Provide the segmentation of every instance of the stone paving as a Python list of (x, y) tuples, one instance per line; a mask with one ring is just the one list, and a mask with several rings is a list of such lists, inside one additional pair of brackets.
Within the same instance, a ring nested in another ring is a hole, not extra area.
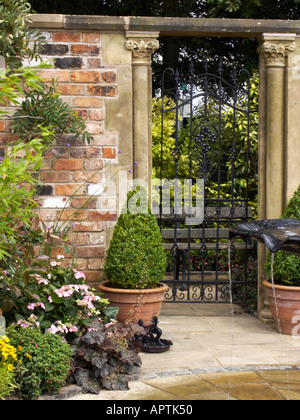
[(170, 400), (209, 400), (213, 399), (238, 400), (257, 400), (262, 399), (271, 400), (300, 399), (300, 337), (280, 335), (273, 326), (266, 326), (253, 316), (242, 313), (239, 306), (211, 304), (165, 304), (159, 319), (159, 326), (163, 332), (162, 338), (172, 340), (173, 344), (169, 351), (160, 354), (140, 353), (143, 365), (138, 380), (130, 382), (130, 391), (101, 391), (99, 395), (81, 394), (75, 388), (71, 390), (77, 394), (62, 399), (76, 400), (153, 400), (157, 401)]

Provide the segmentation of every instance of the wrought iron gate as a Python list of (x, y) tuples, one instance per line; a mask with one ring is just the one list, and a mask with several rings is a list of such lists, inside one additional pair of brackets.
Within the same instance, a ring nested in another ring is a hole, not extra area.
[[(168, 270), (165, 281), (170, 286), (165, 298), (167, 302), (242, 303), (247, 299), (251, 282), (256, 286), (256, 277), (248, 278), (255, 265), (249, 255), (253, 254), (253, 243), (239, 240), (233, 243), (229, 239), (229, 227), (242, 221), (248, 221), (252, 216), (252, 210), (249, 205), (248, 187), (250, 134), (249, 130), (250, 106), (250, 79), (247, 70), (234, 71), (231, 82), (224, 81), (222, 63), (215, 74), (210, 73), (207, 60), (203, 64), (203, 73), (197, 75), (191, 62), (189, 75), (184, 77), (180, 75), (178, 70), (166, 69), (163, 74), (161, 96), (162, 101), (159, 200), (159, 220), (165, 248), (168, 252)], [(166, 77), (173, 78), (173, 88), (165, 88)], [(173, 135), (166, 138), (166, 127), (173, 124)]]

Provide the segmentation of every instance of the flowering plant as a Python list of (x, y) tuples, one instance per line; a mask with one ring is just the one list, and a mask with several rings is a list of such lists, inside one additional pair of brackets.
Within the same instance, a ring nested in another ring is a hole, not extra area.
[(0, 399), (4, 399), (6, 396), (10, 395), (13, 390), (17, 387), (15, 381), (15, 376), (14, 372), (15, 366), (14, 366), (17, 361), (17, 352), (16, 348), (9, 344), (11, 340), (7, 336), (3, 336), (5, 337), (0, 338)]
[(15, 366), (16, 378), (19, 388), (19, 396), (26, 399), (36, 399), (45, 392), (53, 394), (57, 394), (65, 384), (69, 373), (72, 350), (70, 346), (61, 337), (48, 333), (44, 333), (38, 328), (21, 328), (17, 326), (11, 326), (7, 328), (7, 333), (12, 343), (17, 349), (18, 353), (18, 357), (21, 362)]
[(85, 274), (69, 266), (64, 268), (63, 261), (65, 256), (59, 255), (53, 261), (46, 257), (39, 257), (27, 267), (26, 262), (19, 260), (7, 270), (2, 272), (2, 277), (0, 285), (2, 292), (0, 299), (0, 305), (8, 322), (17, 324), (23, 327), (38, 327), (45, 331), (53, 333), (71, 334), (79, 335), (91, 324), (94, 319), (103, 318), (110, 318), (116, 315), (116, 308), (109, 307), (109, 302), (93, 289), (85, 283)]

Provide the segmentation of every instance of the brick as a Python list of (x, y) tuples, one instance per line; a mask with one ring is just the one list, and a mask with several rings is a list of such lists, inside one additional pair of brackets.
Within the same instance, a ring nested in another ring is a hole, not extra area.
[(100, 213), (97, 211), (90, 210), (89, 213), (89, 220), (92, 221), (114, 221), (118, 218), (117, 217), (116, 213), (110, 213), (108, 212), (104, 213)]
[(45, 79), (46, 82), (51, 82), (52, 79), (56, 79), (60, 82), (68, 82), (69, 80), (69, 71), (65, 70), (57, 70), (53, 69), (55, 70), (42, 70), (39, 74), (42, 79)]
[[(17, 134), (0, 133), (0, 144), (2, 145), (6, 145), (11, 142), (17, 141), (19, 137)], [(96, 98), (94, 99), (99, 99), (97, 98)]]
[(101, 151), (99, 148), (95, 147), (76, 147), (72, 148), (71, 148), (70, 152), (72, 157), (77, 158), (94, 158), (98, 157), (101, 153)]
[(93, 135), (94, 134), (102, 134), (104, 130), (103, 124), (98, 122), (97, 123), (93, 122), (94, 123), (87, 123), (86, 126), (88, 132)]
[(69, 203), (66, 197), (50, 197), (52, 198), (47, 198), (43, 199), (43, 207), (46, 208), (50, 209), (53, 208), (63, 209), (69, 206)]
[(103, 147), (103, 151), (102, 152), (103, 158), (114, 158), (116, 155), (116, 149), (108, 147)]
[(67, 69), (82, 68), (83, 64), (83, 60), (81, 58), (77, 57), (66, 57), (62, 58), (56, 58), (54, 61), (54, 63), (55, 67), (63, 69)]
[(100, 49), (98, 46), (94, 45), (88, 45), (78, 44), (76, 45), (72, 45), (71, 48), (72, 53), (79, 55), (97, 55), (100, 53)]
[(103, 112), (103, 110), (90, 110), (89, 113), (89, 119), (95, 121), (103, 121), (104, 117)]
[(103, 99), (101, 98), (94, 98), (88, 97), (90, 98), (75, 98), (73, 102), (73, 106), (76, 107), (89, 108), (96, 107), (94, 108), (99, 108), (103, 107)]
[(82, 169), (82, 160), (78, 159), (61, 159), (53, 162), (53, 166), (54, 170), (70, 171)]
[(103, 274), (100, 270), (97, 270), (93, 271), (87, 271), (85, 272), (86, 280), (91, 286), (96, 288), (97, 284), (103, 280)]
[(100, 34), (96, 33), (83, 33), (82, 36), (82, 42), (85, 43), (99, 43), (100, 41)]
[(67, 258), (72, 258), (72, 250), (68, 253), (65, 252), (63, 247), (54, 247), (51, 249), (50, 256), (53, 258), (57, 258), (58, 255), (64, 255), (66, 259)]
[(99, 82), (100, 80), (100, 73), (97, 71), (74, 71), (72, 72), (71, 73), (71, 80), (75, 82), (82, 82), (86, 83), (93, 82)]
[(91, 141), (91, 145), (98, 146), (116, 146), (117, 144), (117, 135), (115, 134), (99, 134), (101, 135), (97, 135), (93, 136), (93, 140)]
[(87, 197), (74, 197), (76, 198), (72, 198), (70, 204), (71, 207), (76, 209), (79, 208), (84, 207), (88, 209), (96, 209), (97, 197), (93, 198)]
[(86, 193), (86, 186), (81, 184), (80, 185), (72, 184), (62, 184), (60, 185), (56, 185), (55, 189), (56, 191), (56, 195), (72, 196), (72, 195), (76, 194), (81, 195)]
[(100, 68), (101, 66), (101, 60), (98, 58), (88, 58), (88, 67), (91, 68)]
[(53, 186), (49, 185), (38, 185), (36, 189), (38, 195), (43, 196), (53, 195)]
[(115, 83), (116, 81), (116, 73), (111, 71), (107, 72), (103, 72), (102, 75), (102, 80), (107, 83)]
[(70, 232), (68, 235), (68, 239), (72, 244), (75, 243), (77, 244), (75, 245), (87, 245), (88, 243), (88, 238), (87, 234), (79, 232)]
[(53, 41), (56, 42), (80, 42), (81, 40), (81, 35), (80, 33), (62, 32), (55, 32), (57, 33), (53, 33)]
[(53, 209), (39, 209), (38, 213), (41, 219), (41, 220), (46, 221), (56, 221), (57, 219), (57, 217), (58, 211)]
[(104, 230), (104, 226), (102, 221), (97, 221), (93, 222), (89, 221), (84, 221), (80, 223), (74, 222), (73, 227), (74, 232), (101, 232)]
[(70, 174), (69, 172), (51, 171), (41, 171), (40, 174), (40, 180), (44, 182), (55, 183), (69, 182), (70, 180)]
[(98, 233), (90, 233), (86, 235), (91, 245), (104, 245), (105, 241), (105, 235), (102, 233), (96, 232)]
[(77, 220), (75, 221), (82, 220), (86, 220), (88, 215), (87, 212), (87, 210), (81, 209), (79, 210), (65, 210), (61, 213), (60, 218), (62, 220)]
[(81, 137), (80, 136), (76, 138), (74, 134), (60, 134), (56, 136), (56, 142), (58, 146), (60, 145), (64, 145), (69, 149), (70, 146), (80, 146), (84, 145), (84, 144)]
[(88, 112), (89, 111), (85, 110), (81, 109), (83, 110), (76, 110), (76, 114), (82, 118), (83, 120), (87, 120), (88, 118)]
[(95, 86), (93, 85), (89, 85), (87, 90), (90, 95), (97, 96), (109, 97), (113, 97), (117, 95), (117, 90), (116, 86), (105, 86), (99, 85)]
[(5, 130), (5, 122), (6, 121), (2, 120), (0, 122), (0, 131), (4, 132)]
[(58, 88), (58, 89), (62, 96), (63, 95), (68, 95), (72, 96), (85, 95), (85, 86), (83, 85), (65, 84), (67, 85), (60, 84)]
[(104, 256), (104, 247), (96, 246), (80, 246), (76, 247), (75, 255), (81, 258), (100, 258)]
[[(77, 258), (76, 259), (74, 262), (74, 266), (76, 270), (81, 271), (85, 271), (88, 267), (88, 261), (87, 259)], [(66, 267), (70, 267), (68, 266), (72, 265), (72, 261), (68, 261), (65, 258), (64, 262), (67, 261), (66, 265), (64, 266)]]
[(69, 49), (68, 45), (64, 44), (45, 44), (42, 48), (42, 50), (41, 54), (44, 55), (63, 55), (69, 52)]
[[(44, 156), (46, 158), (68, 158), (69, 156), (69, 148), (65, 147), (53, 147), (55, 146), (51, 147), (45, 151)], [(44, 166), (42, 169), (44, 170)]]
[(85, 159), (84, 162), (84, 169), (87, 170), (91, 170), (91, 171), (95, 170), (99, 170), (103, 169), (103, 161), (99, 159)]
[(78, 182), (87, 181), (91, 183), (97, 183), (103, 179), (103, 175), (100, 173), (96, 173), (93, 171), (85, 172), (82, 171), (78, 172), (74, 172), (73, 177), (74, 182)]
[(94, 259), (90, 259), (86, 260), (87, 262), (88, 269), (93, 270), (99, 270), (102, 264), (102, 258), (92, 258)]

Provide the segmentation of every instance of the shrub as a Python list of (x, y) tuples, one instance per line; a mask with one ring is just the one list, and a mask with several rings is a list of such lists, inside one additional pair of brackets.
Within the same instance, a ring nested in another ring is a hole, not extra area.
[(7, 333), (12, 343), (18, 350), (18, 356), (21, 363), (17, 364), (15, 369), (17, 382), (19, 386), (19, 396), (25, 399), (35, 399), (44, 393), (57, 394), (66, 382), (70, 367), (70, 361), (72, 353), (71, 347), (63, 341), (61, 337), (48, 333), (43, 333), (37, 328), (32, 329), (28, 328), (12, 327), (7, 328)]
[(17, 386), (15, 380), (15, 366), (14, 366), (17, 362), (17, 349), (9, 344), (10, 340), (7, 336), (3, 336), (5, 337), (0, 338), (0, 399), (4, 399), (12, 393)]
[(144, 332), (144, 329), (135, 324), (125, 325), (113, 321), (107, 324), (95, 321), (87, 334), (73, 341), (74, 354), (72, 370), (75, 382), (82, 387), (82, 392), (86, 393), (90, 392), (98, 394), (101, 388), (112, 390), (124, 390), (128, 389), (128, 383), (133, 374), (137, 374), (141, 365), (141, 360), (137, 353), (140, 351), (139, 344), (132, 341), (134, 334)]
[(67, 338), (72, 339), (83, 331), (98, 317), (109, 318), (116, 315), (116, 308), (108, 308), (109, 302), (85, 283), (85, 276), (83, 272), (75, 270), (71, 267), (64, 267), (62, 263), (64, 257), (60, 255), (54, 260), (42, 256), (36, 259), (23, 261), (19, 258), (11, 263), (11, 266), (2, 272), (2, 278), (0, 284), (0, 305), (8, 323), (15, 323), (27, 327), (39, 326), (43, 330), (48, 330), (53, 333), (71, 334)]
[[(280, 283), (291, 286), (300, 286), (300, 260), (299, 256), (293, 255), (282, 251), (278, 251), (274, 256), (274, 263), (273, 267), (274, 273), (274, 280), (276, 283)], [(287, 205), (283, 214), (281, 218), (288, 219), (296, 219), (300, 220), (300, 184), (298, 188), (295, 192), (294, 195), (290, 201)], [(270, 276), (271, 273), (271, 255), (268, 255), (268, 257), (266, 265), (266, 269)]]
[(145, 190), (138, 187), (135, 190), (128, 193), (126, 206), (123, 210), (114, 229), (113, 235), (107, 255), (104, 272), (106, 279), (110, 282), (113, 287), (117, 287), (125, 289), (136, 289), (155, 288), (158, 282), (164, 278), (166, 267), (166, 258), (162, 244), (162, 240), (159, 228), (155, 217), (148, 207), (147, 195)]

